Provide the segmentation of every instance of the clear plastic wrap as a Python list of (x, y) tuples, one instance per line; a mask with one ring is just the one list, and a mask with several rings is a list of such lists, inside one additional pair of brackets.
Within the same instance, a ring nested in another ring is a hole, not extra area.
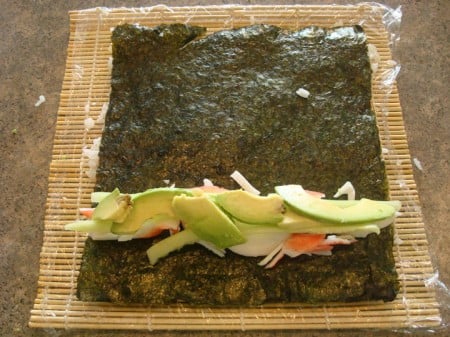
[[(432, 265), (406, 138), (396, 83), (400, 65), (391, 55), (400, 38), (401, 8), (392, 9), (374, 2), (348, 6), (331, 5), (317, 6), (239, 6), (169, 7), (162, 5), (145, 8), (99, 8), (70, 12), (71, 31), (65, 77), (58, 116), (51, 168), (38, 292), (29, 322), (32, 327), (89, 329), (194, 330), (317, 329), (385, 329), (411, 332), (419, 329), (430, 332), (446, 329), (448, 324), (441, 319), (440, 309), (449, 308), (449, 289), (440, 281), (438, 272)], [(85, 236), (63, 231), (63, 225), (79, 216), (77, 210), (88, 205), (95, 180), (95, 170), (104, 119), (108, 104), (112, 61), (110, 35), (113, 28), (118, 24), (131, 23), (148, 26), (175, 22), (188, 23), (207, 27), (209, 33), (225, 29), (259, 23), (273, 24), (287, 29), (296, 29), (311, 25), (328, 27), (359, 24), (363, 27), (367, 35), (373, 74), (373, 108), (376, 113), (392, 198), (402, 200), (403, 207), (395, 227), (394, 253), (401, 286), (397, 299), (392, 303), (367, 302), (316, 306), (296, 304), (250, 308), (194, 308), (184, 305), (169, 307), (118, 306), (113, 304), (79, 302), (76, 297), (76, 283)]]

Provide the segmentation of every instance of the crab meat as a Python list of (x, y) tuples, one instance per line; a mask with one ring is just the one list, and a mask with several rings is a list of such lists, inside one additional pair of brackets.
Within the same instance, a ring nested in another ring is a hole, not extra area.
[(180, 229), (180, 221), (176, 219), (170, 217), (163, 219), (150, 219), (144, 222), (137, 232), (135, 232), (132, 236), (133, 239), (142, 238), (149, 238), (157, 236), (161, 234), (165, 230), (169, 230), (171, 235), (177, 233)]
[(269, 254), (261, 261), (258, 264), (268, 269), (273, 267), (286, 255), (292, 257), (296, 257), (305, 254), (309, 255), (313, 254), (320, 255), (331, 255), (332, 248), (336, 245), (348, 245), (356, 241), (354, 238), (349, 236), (338, 237), (333, 235), (326, 237), (326, 234), (305, 234), (293, 233), (285, 241), (280, 244)]
[(94, 208), (79, 208), (79, 213), (87, 218), (87, 219), (91, 219), (94, 211)]

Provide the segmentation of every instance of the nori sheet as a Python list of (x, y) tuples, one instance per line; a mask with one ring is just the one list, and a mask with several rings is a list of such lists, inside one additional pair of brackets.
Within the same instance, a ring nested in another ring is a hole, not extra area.
[[(205, 177), (226, 188), (238, 187), (228, 176), (237, 168), (263, 193), (272, 192), (275, 185), (296, 183), (308, 189), (322, 191), (330, 197), (345, 181), (350, 180), (356, 188), (358, 198), (387, 199), (388, 193), (384, 164), (380, 157), (380, 145), (375, 116), (371, 108), (371, 72), (364, 31), (358, 26), (327, 29), (310, 27), (297, 31), (285, 31), (275, 26), (259, 25), (223, 31), (204, 37), (204, 28), (176, 24), (160, 26), (152, 29), (130, 25), (119, 25), (113, 32), (113, 65), (110, 100), (101, 147), (96, 189), (106, 191), (118, 187), (121, 191), (130, 193), (164, 185), (166, 178), (180, 187), (200, 185)], [(332, 257), (314, 256), (286, 257), (273, 269), (267, 270), (256, 265), (261, 258), (247, 258), (228, 252), (226, 258), (219, 258), (198, 245), (186, 247), (151, 267), (145, 253), (153, 240), (134, 240), (130, 242), (99, 242), (87, 239), (78, 281), (78, 298), (87, 301), (109, 301), (123, 303), (167, 304), (181, 302), (197, 305), (256, 305), (272, 302), (303, 302), (318, 303), (334, 301), (392, 300), (399, 288), (392, 253), (392, 227), (387, 227), (379, 236), (371, 235), (350, 246), (334, 248)], [(312, 93), (306, 100), (295, 93), (300, 87)]]

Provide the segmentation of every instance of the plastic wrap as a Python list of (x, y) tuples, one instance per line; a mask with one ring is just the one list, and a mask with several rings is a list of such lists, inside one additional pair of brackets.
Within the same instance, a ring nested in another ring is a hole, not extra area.
[[(401, 8), (394, 9), (375, 3), (364, 3), (352, 6), (243, 6), (169, 7), (162, 5), (146, 8), (126, 9), (95, 8), (70, 13), (71, 31), (65, 75), (55, 135), (45, 222), (44, 242), (42, 247), (38, 293), (31, 314), (30, 323), (31, 327), (91, 329), (190, 330), (329, 329), (367, 328), (412, 331), (422, 329), (431, 332), (448, 328), (442, 320), (439, 309), (449, 306), (449, 291), (439, 279), (439, 274), (432, 266), (417, 191), (415, 185), (396, 84), (400, 66), (390, 55), (400, 38)], [(169, 307), (118, 306), (113, 304), (79, 302), (76, 297), (76, 284), (85, 236), (63, 231), (63, 225), (79, 216), (77, 210), (90, 204), (90, 194), (95, 184), (95, 170), (104, 120), (108, 105), (112, 61), (110, 35), (113, 28), (118, 24), (131, 23), (148, 26), (176, 22), (187, 23), (208, 27), (208, 33), (258, 23), (273, 24), (290, 30), (312, 25), (328, 27), (360, 24), (366, 31), (373, 74), (372, 86), (373, 108), (376, 113), (392, 198), (402, 200), (403, 207), (395, 227), (394, 252), (401, 288), (396, 300), (390, 303), (369, 302), (340, 304), (336, 303), (318, 306), (299, 304), (284, 304), (251, 308), (194, 308), (184, 305)]]

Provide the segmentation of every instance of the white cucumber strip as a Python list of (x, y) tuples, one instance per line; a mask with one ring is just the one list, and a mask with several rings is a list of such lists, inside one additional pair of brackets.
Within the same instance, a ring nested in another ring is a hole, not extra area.
[(112, 193), (110, 192), (95, 192), (91, 193), (91, 202), (94, 203), (98, 203)]
[(320, 226), (305, 226), (301, 224), (290, 223), (290, 224), (278, 225), (286, 231), (292, 233), (297, 233), (320, 234), (350, 234), (357, 233), (356, 237), (364, 237), (371, 233), (380, 234), (380, 227), (375, 224), (353, 225), (348, 225), (330, 226), (326, 225)]
[(81, 232), (92, 233), (97, 233), (102, 234), (109, 233), (112, 225), (112, 221), (106, 220), (78, 220), (80, 221), (73, 222), (65, 225), (65, 230), (69, 230)]
[[(322, 199), (322, 201), (332, 204), (341, 208), (345, 208), (348, 207), (353, 206), (359, 202), (361, 200), (347, 200), (335, 199), (337, 200), (331, 199)], [(378, 203), (385, 204), (392, 206), (396, 211), (399, 211), (401, 207), (401, 202), (397, 200), (377, 201), (379, 200), (375, 201)]]
[(207, 241), (201, 240), (197, 242), (197, 243), (201, 245), (218, 256), (220, 257), (224, 257), (226, 252), (225, 249), (222, 249), (217, 247), (213, 244)]

